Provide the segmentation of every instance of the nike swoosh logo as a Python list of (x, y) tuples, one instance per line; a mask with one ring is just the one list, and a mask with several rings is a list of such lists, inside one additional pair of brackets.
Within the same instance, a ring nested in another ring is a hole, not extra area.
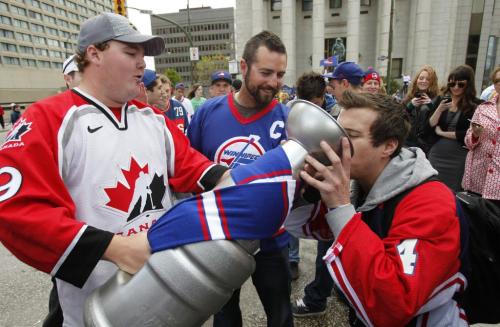
[(103, 127), (104, 126), (99, 126), (95, 128), (90, 128), (92, 127), (88, 126), (87, 129), (89, 133), (94, 133)]

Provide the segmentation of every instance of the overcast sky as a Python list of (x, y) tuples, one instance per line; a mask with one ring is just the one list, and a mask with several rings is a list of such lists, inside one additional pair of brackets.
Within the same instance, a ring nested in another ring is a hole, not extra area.
[[(147, 10), (152, 10), (154, 14), (170, 13), (177, 12), (181, 9), (186, 9), (188, 0), (171, 0), (167, 1), (163, 0), (127, 0), (127, 6)], [(151, 29), (150, 16), (146, 14), (143, 14), (134, 9), (128, 9), (128, 16), (131, 22), (144, 34), (152, 34)], [(235, 7), (235, 0), (189, 0), (189, 4), (190, 8), (201, 7), (221, 8), (228, 7)], [(146, 64), (148, 69), (155, 69), (154, 64), (154, 59), (150, 57), (146, 57)]]

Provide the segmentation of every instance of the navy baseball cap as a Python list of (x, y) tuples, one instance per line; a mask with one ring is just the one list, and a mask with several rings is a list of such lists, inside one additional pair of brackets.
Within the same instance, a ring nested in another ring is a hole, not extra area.
[(175, 89), (185, 89), (185, 85), (182, 83), (178, 83), (175, 85)]
[(230, 84), (232, 83), (232, 79), (230, 73), (226, 71), (217, 71), (211, 74), (211, 84), (212, 84), (219, 80), (223, 80), (228, 82)]
[(148, 87), (156, 80), (157, 76), (156, 72), (152, 70), (148, 69), (145, 69), (143, 76), (141, 81), (144, 83), (145, 87)]
[(324, 74), (322, 76), (329, 79), (333, 79), (340, 80), (344, 79), (348, 80), (351, 84), (356, 85), (360, 85), (365, 75), (365, 73), (360, 66), (353, 62), (343, 62), (338, 65), (335, 69), (333, 73)]

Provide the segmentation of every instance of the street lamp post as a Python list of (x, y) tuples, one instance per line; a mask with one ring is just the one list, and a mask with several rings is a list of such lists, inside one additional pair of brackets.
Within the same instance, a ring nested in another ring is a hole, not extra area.
[[(137, 10), (141, 13), (143, 14), (147, 14), (151, 16), (167, 22), (172, 24), (179, 28), (187, 38), (190, 48), (194, 48), (193, 42), (191, 36), (191, 34), (189, 30), (187, 31), (186, 29), (176, 22), (172, 20), (155, 14), (150, 10), (146, 10), (133, 7), (127, 6), (127, 9), (132, 9)], [(190, 66), (191, 70), (191, 84), (193, 81), (193, 67), (192, 62)], [(190, 61), (192, 61), (191, 58), (190, 56)]]

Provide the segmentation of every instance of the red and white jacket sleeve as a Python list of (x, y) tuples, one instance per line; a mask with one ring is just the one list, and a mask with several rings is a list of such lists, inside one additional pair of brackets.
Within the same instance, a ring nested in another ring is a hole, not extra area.
[(43, 104), (34, 104), (23, 115), (7, 136), (6, 142), (0, 148), (0, 240), (16, 257), (35, 268), (80, 287), (83, 285), (109, 244), (114, 234), (91, 227), (76, 219), (75, 206), (59, 173), (57, 145), (57, 133), (62, 121), (63, 110), (59, 118), (47, 114)]
[(429, 182), (418, 187), (407, 195), (397, 206), (391, 227), (386, 238), (382, 239), (371, 230), (361, 219), (361, 213), (356, 213), (340, 232), (335, 243), (324, 258), (335, 282), (342, 291), (365, 324), (369, 326), (404, 326), (429, 306), (431, 300), (444, 294), (450, 299), (450, 288), (463, 286), (464, 281), (458, 278), (460, 246), (460, 228), (453, 194), (439, 182)]
[(175, 192), (201, 192), (208, 188), (207, 183), (203, 178), (209, 176), (216, 179), (211, 184), (215, 183), (226, 169), (219, 165), (215, 164), (199, 152), (190, 146), (189, 139), (175, 125), (172, 121), (166, 120), (167, 125), (169, 130), (172, 135), (172, 139), (174, 143), (175, 154), (171, 156), (173, 163), (170, 170), (169, 183)]

